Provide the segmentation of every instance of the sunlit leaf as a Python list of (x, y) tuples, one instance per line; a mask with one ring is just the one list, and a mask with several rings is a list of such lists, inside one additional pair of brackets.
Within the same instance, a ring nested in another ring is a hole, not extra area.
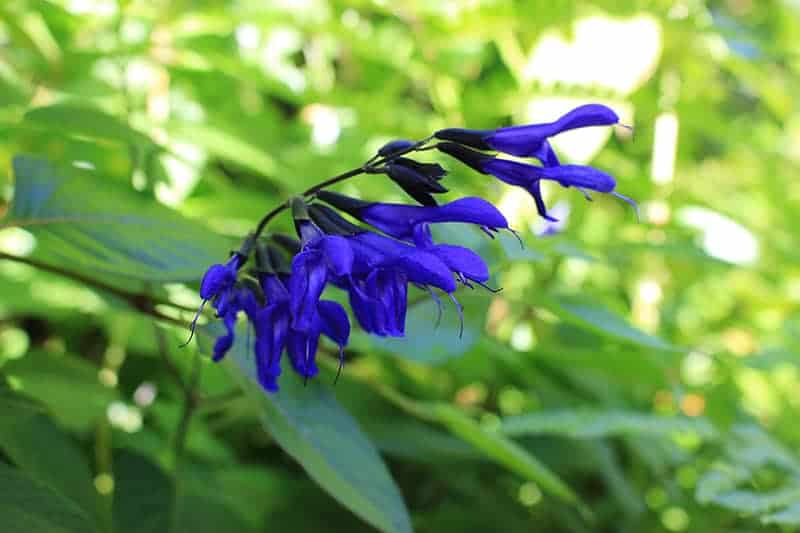
[(225, 258), (230, 243), (197, 224), (190, 221), (164, 207), (83, 175), (68, 175), (45, 160), (19, 155), (14, 161), (16, 184), (14, 200), (3, 225), (25, 227), (38, 238), (38, 251), (43, 258), (77, 269), (148, 280), (168, 281), (199, 279), (208, 266)]

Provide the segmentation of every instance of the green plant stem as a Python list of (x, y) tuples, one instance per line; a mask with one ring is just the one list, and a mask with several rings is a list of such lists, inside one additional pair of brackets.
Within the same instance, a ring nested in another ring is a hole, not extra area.
[[(366, 174), (377, 173), (379, 167), (413, 151), (424, 150), (424, 146), (434, 137), (430, 136), (415, 143), (406, 149), (400, 150), (385, 157), (379, 158), (375, 161), (370, 160), (360, 167), (352, 169), (348, 171), (325, 180), (311, 187), (302, 193), (302, 197), (309, 197), (326, 188), (362, 174)], [(263, 216), (256, 227), (254, 234), (255, 238), (258, 238), (271, 220), (276, 216), (288, 208), (289, 205), (288, 200), (275, 207)]]
[(175, 434), (174, 454), (175, 460), (175, 465), (178, 466), (183, 456), (185, 450), (191, 419), (199, 404), (199, 396), (196, 392), (200, 377), (201, 361), (199, 356), (199, 352), (195, 351), (192, 362), (192, 368), (188, 379), (185, 383), (184, 390), (183, 407), (182, 411)]

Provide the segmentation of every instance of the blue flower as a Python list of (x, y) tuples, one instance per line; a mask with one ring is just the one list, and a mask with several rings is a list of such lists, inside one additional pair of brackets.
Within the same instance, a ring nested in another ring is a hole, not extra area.
[(589, 104), (575, 108), (553, 122), (507, 127), (491, 130), (473, 130), (454, 128), (440, 130), (435, 133), (435, 137), (442, 140), (451, 141), (481, 150), (494, 150), (520, 157), (536, 157), (545, 164), (552, 151), (546, 143), (548, 138), (565, 131), (590, 126), (601, 126), (617, 124), (620, 117), (611, 109), (601, 104)]
[(541, 179), (555, 181), (565, 187), (577, 187), (588, 197), (586, 190), (612, 194), (636, 207), (635, 201), (614, 191), (617, 182), (611, 175), (590, 166), (576, 165), (537, 166), (510, 160), (502, 159), (468, 149), (461, 145), (449, 142), (438, 143), (437, 148), (461, 161), (481, 173), (492, 175), (506, 183), (524, 188), (533, 196), (539, 214), (547, 220), (556, 221), (556, 219), (548, 215), (540, 188)]
[(420, 224), (415, 230), (414, 241), (418, 247), (438, 257), (456, 277), (457, 280), (466, 286), (471, 287), (471, 281), (485, 287), (485, 283), (490, 277), (488, 266), (478, 254), (468, 248), (455, 245), (434, 243), (431, 234), (429, 224)]
[(222, 319), (227, 332), (216, 339), (213, 350), (212, 358), (216, 363), (223, 358), (232, 346), (235, 339), (235, 325), (239, 312), (244, 311), (249, 320), (254, 321), (258, 308), (258, 303), (256, 297), (251, 288), (240, 284), (236, 284), (231, 288), (220, 293), (212, 303), (217, 312), (217, 316)]
[(396, 240), (370, 232), (363, 231), (348, 238), (354, 253), (353, 274), (343, 283), (337, 284), (349, 292), (351, 306), (359, 323), (365, 331), (381, 336), (403, 336), (407, 309), (407, 284), (412, 283), (424, 289), (437, 288), (449, 294), (454, 292), (457, 287), (450, 270), (442, 260), (430, 252)]
[(347, 239), (337, 235), (326, 235), (314, 224), (309, 220), (298, 221), (298, 231), (303, 241), (302, 250), (292, 260), (292, 273), (289, 284), (290, 306), (292, 321), (292, 328), (299, 331), (310, 332), (314, 326), (315, 313), (319, 299), (327, 283), (332, 276), (341, 277), (349, 276), (353, 266), (353, 252)]
[(218, 295), (232, 288), (236, 281), (238, 271), (244, 263), (245, 259), (241, 254), (234, 253), (226, 264), (214, 264), (207, 270), (202, 279), (200, 289), (200, 296), (205, 301), (211, 300)]
[(325, 191), (319, 195), (320, 199), (350, 214), (360, 220), (371, 225), (386, 234), (399, 240), (413, 241), (416, 228), (422, 224), (456, 222), (476, 224), (488, 231), (496, 231), (509, 228), (507, 220), (497, 208), (485, 200), (475, 197), (467, 197), (439, 206), (416, 206), (403, 204), (368, 202), (353, 199), (340, 194)]
[(202, 302), (190, 326), (191, 333), (186, 345), (190, 341), (195, 330), (197, 321), (206, 303), (210, 300), (218, 316), (222, 320), (227, 332), (215, 340), (212, 357), (214, 361), (218, 361), (224, 357), (231, 347), (234, 341), (236, 320), (239, 312), (244, 311), (251, 319), (255, 314), (258, 304), (255, 296), (247, 286), (237, 284), (238, 271), (246, 261), (246, 257), (243, 253), (235, 252), (226, 264), (214, 264), (207, 270), (202, 279), (200, 289), (200, 294)]
[(272, 274), (261, 274), (261, 285), (267, 301), (266, 305), (257, 312), (254, 321), (256, 333), (255, 352), (257, 375), (260, 384), (267, 390), (273, 392), (278, 390), (277, 380), (281, 373), (281, 356), (284, 349), (288, 352), (291, 364), (295, 371), (306, 379), (317, 375), (316, 354), (320, 335), (323, 334), (339, 345), (340, 369), (343, 362), (343, 350), (349, 340), (350, 324), (346, 313), (341, 305), (333, 301), (319, 300), (311, 311), (308, 329), (303, 331), (290, 327), (290, 317), (291, 295), (278, 275)]

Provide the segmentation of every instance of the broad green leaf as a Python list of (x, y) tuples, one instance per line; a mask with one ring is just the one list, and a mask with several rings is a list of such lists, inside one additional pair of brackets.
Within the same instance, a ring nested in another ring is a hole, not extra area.
[[(98, 378), (98, 368), (85, 360), (69, 354), (55, 354), (44, 351), (30, 351), (22, 358), (10, 361), (3, 366), (4, 370), (17, 381), (20, 390), (44, 403), (57, 421), (72, 429), (86, 431), (100, 418), (104, 416), (108, 405), (119, 397), (118, 390), (101, 385)], [(76, 388), (83, 392), (79, 395), (75, 395)]]
[(793, 503), (793, 504), (780, 511), (762, 516), (761, 519), (762, 523), (767, 524), (774, 524), (786, 526), (800, 526), (800, 503)]
[(114, 488), (112, 510), (115, 533), (163, 533), (171, 531), (172, 517), (175, 494), (173, 481), (155, 465), (143, 456), (127, 451), (122, 451), (115, 455), (113, 464), (114, 478)]
[(87, 458), (70, 438), (33, 404), (29, 404), (34, 408), (26, 408), (9, 396), (10, 402), (6, 402), (7, 395), (0, 396), (0, 448), (7, 457), (34, 479), (47, 485), (80, 508), (86, 516), (101, 522), (97, 492), (95, 491)]
[(707, 472), (700, 478), (697, 484), (695, 492), (695, 497), (697, 501), (704, 504), (713, 502), (723, 494), (731, 492), (739, 485), (751, 478), (752, 474), (748, 469), (724, 464), (720, 464)]
[(218, 157), (237, 163), (261, 175), (269, 176), (274, 174), (276, 170), (275, 160), (268, 154), (250, 142), (239, 138), (232, 134), (205, 124), (190, 124), (172, 123), (169, 130), (177, 137), (202, 147)]
[(388, 532), (411, 532), (410, 520), (401, 495), (388, 470), (373, 445), (363, 434), (355, 421), (337, 402), (321, 379), (310, 380), (304, 387), (303, 380), (286, 369), (280, 381), (281, 390), (275, 394), (268, 394), (256, 383), (253, 357), (243, 342), (237, 342), (229, 359), (235, 361), (228, 366), (255, 405), (266, 428), (284, 450), (302, 465), (305, 470), (317, 483), (351, 511), (380, 530)]
[(678, 349), (659, 338), (646, 333), (632, 326), (620, 317), (606, 309), (597, 305), (581, 303), (577, 301), (557, 300), (544, 300), (542, 304), (568, 322), (587, 327), (603, 335), (646, 347), (660, 350), (673, 351)]
[(503, 422), (502, 433), (513, 436), (547, 434), (561, 435), (573, 438), (593, 438), (623, 435), (641, 435), (666, 436), (684, 433), (694, 433), (705, 439), (712, 439), (716, 437), (716, 432), (711, 424), (705, 419), (680, 416), (668, 417), (629, 411), (593, 410), (555, 410), (525, 414), (506, 418)]
[(582, 511), (586, 511), (585, 507), (575, 492), (562, 480), (546, 466), (518, 444), (498, 433), (487, 431), (480, 424), (450, 405), (442, 404), (433, 406), (433, 411), (436, 418), (454, 433), (484, 453), (495, 462), (522, 476), (539, 484), (543, 490), (569, 503), (577, 505)]
[(16, 181), (14, 198), (9, 214), (3, 222), (4, 226), (21, 226), (32, 232), (38, 240), (36, 252), (47, 260), (65, 265), (74, 270), (95, 272), (143, 280), (166, 281), (199, 279), (209, 265), (224, 259), (229, 246), (228, 241), (212, 233), (201, 225), (188, 220), (167, 208), (134, 194), (116, 188), (111, 184), (76, 173), (67, 175), (45, 160), (26, 156), (19, 156), (14, 159)]
[(57, 104), (51, 106), (32, 109), (26, 113), (25, 120), (30, 124), (83, 137), (130, 143), (143, 146), (153, 144), (147, 136), (133, 129), (121, 120), (98, 109), (87, 105), (63, 104)]
[(753, 515), (760, 515), (797, 502), (800, 498), (800, 487), (794, 486), (773, 491), (760, 493), (749, 490), (736, 490), (718, 495), (713, 500), (714, 503), (741, 513)]
[(98, 531), (92, 524), (85, 512), (74, 503), (56, 492), (46, 485), (30, 477), (23, 472), (0, 463), (0, 531), (8, 532), (55, 533), (92, 533)]
[(195, 533), (215, 533), (226, 531), (241, 533), (246, 533), (254, 530), (250, 528), (246, 521), (230, 508), (221, 495), (213, 492), (209, 487), (179, 480), (177, 484), (177, 490), (173, 524), (171, 532), (176, 533), (190, 532)]
[(380, 450), (392, 456), (402, 458), (410, 461), (435, 464), (481, 460), (482, 456), (480, 452), (462, 440), (439, 430), (412, 420), (396, 419), (364, 421), (365, 429)]

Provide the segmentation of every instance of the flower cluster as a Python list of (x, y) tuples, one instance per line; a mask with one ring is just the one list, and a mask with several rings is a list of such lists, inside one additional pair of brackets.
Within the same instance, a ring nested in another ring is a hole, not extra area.
[[(615, 178), (590, 166), (562, 165), (547, 140), (554, 135), (573, 128), (618, 124), (618, 116), (605, 106), (595, 104), (578, 107), (554, 122), (485, 130), (445, 129), (420, 142), (399, 140), (388, 143), (362, 167), (325, 182), (271, 211), (227, 263), (210, 266), (199, 287), (203, 303), (210, 302), (226, 329), (214, 344), (213, 359), (218, 362), (233, 345), (238, 314), (243, 313), (256, 334), (253, 347), (259, 383), (268, 391), (277, 391), (284, 351), (293, 369), (306, 380), (317, 374), (316, 356), (319, 339), (323, 335), (338, 345), (341, 370), (351, 322), (342, 304), (321, 298), (328, 285), (346, 292), (354, 318), (365, 332), (379, 336), (404, 337), (409, 284), (426, 291), (440, 304), (440, 292), (453, 301), (463, 323), (462, 309), (455, 296), (458, 285), (486, 287), (491, 273), (481, 256), (466, 247), (434, 242), (431, 231), (432, 224), (455, 222), (473, 224), (491, 236), (501, 230), (512, 231), (499, 209), (481, 198), (467, 197), (439, 205), (434, 195), (448, 191), (441, 183), (447, 172), (438, 163), (422, 163), (404, 156), (419, 150), (436, 149), (478, 171), (529, 191), (542, 218), (556, 220), (548, 214), (540, 189), (541, 180), (553, 180), (566, 187), (575, 186), (588, 197), (588, 190), (614, 194), (635, 206), (635, 202), (615, 192)], [(385, 174), (419, 205), (364, 201), (327, 190), (330, 185), (359, 174)], [(297, 238), (282, 234), (259, 235), (268, 221), (282, 209), (291, 209)], [(488, 151), (538, 159), (537, 165), (500, 158)], [(242, 268), (253, 257), (254, 267), (243, 273)]]

